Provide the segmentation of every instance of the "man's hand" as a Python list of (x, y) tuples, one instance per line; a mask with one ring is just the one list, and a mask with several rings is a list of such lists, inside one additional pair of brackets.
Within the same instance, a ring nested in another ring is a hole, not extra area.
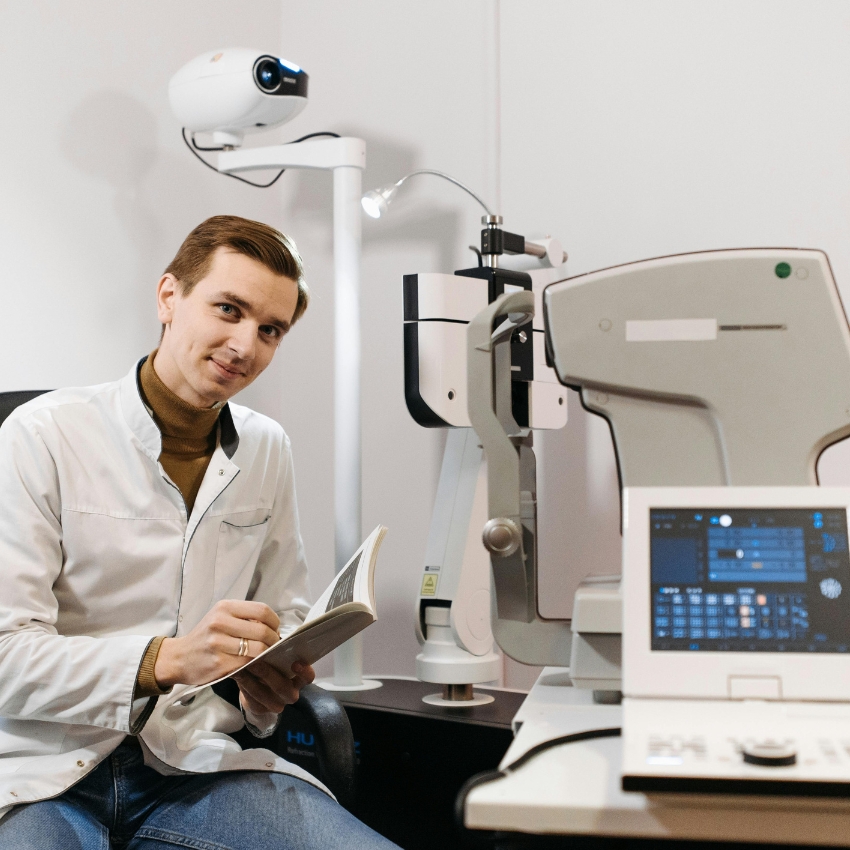
[[(267, 604), (252, 601), (224, 600), (217, 603), (189, 633), (179, 638), (167, 638), (162, 642), (154, 669), (155, 680), (162, 687), (180, 684), (198, 685), (210, 682), (232, 673), (279, 640), (279, 617)], [(243, 655), (239, 655), (242, 645), (248, 650)]]
[(271, 713), (280, 714), (288, 704), (294, 704), (299, 698), (301, 688), (315, 679), (315, 673), (312, 666), (296, 662), (292, 668), (295, 676), (291, 679), (261, 660), (248, 669), (233, 676), (240, 689), (240, 700), (245, 710), (256, 715)]

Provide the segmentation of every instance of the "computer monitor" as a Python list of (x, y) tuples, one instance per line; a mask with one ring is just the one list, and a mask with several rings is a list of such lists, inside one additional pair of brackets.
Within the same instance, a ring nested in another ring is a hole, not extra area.
[(850, 504), (850, 489), (805, 487), (678, 487), (674, 488), (628, 488), (624, 494), (623, 596), (624, 600), (624, 692), (627, 696), (752, 697), (807, 699), (850, 699), (850, 560), (847, 511)]

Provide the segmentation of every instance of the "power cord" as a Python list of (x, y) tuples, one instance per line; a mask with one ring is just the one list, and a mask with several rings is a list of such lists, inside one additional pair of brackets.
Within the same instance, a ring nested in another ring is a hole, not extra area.
[(475, 775), (465, 782), (458, 795), (455, 806), (455, 819), (461, 829), (465, 829), (464, 820), (464, 807), (467, 796), (472, 790), (480, 785), (505, 777), (519, 769), (542, 752), (554, 747), (562, 745), (596, 739), (620, 736), (622, 731), (620, 727), (612, 727), (579, 732), (561, 736), (541, 743), (531, 748), (513, 762), (505, 767), (494, 771), (488, 771)]
[[(236, 175), (220, 171), (211, 163), (202, 157), (199, 152), (213, 152), (226, 150), (223, 146), (213, 147), (203, 147), (196, 144), (194, 132), (188, 135), (185, 126), (181, 131), (184, 142), (194, 156), (204, 165), (219, 174), (229, 177), (238, 181), (257, 188), (267, 188), (275, 184), (286, 169), (281, 169), (276, 176), (266, 183), (256, 183)], [(290, 142), (290, 144), (299, 143), (311, 138), (324, 137), (340, 138), (339, 134), (331, 132), (314, 132), (306, 135)]]

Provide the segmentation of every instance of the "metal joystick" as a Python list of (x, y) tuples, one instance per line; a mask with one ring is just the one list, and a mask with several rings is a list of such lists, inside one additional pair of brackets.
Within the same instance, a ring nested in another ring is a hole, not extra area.
[(513, 520), (504, 517), (491, 519), (485, 524), (482, 535), (483, 544), (488, 551), (494, 555), (501, 557), (508, 557), (516, 552), (520, 546), (522, 539), (521, 530)]
[(741, 751), (744, 762), (755, 765), (773, 767), (790, 766), (797, 763), (797, 751), (789, 744), (766, 741), (764, 742), (744, 744)]

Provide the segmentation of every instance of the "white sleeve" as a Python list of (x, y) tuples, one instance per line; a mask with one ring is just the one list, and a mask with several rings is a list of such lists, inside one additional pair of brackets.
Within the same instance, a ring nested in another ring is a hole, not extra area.
[(272, 735), (279, 724), (282, 714), (268, 713), (256, 714), (245, 708), (240, 699), (240, 708), (248, 730), (256, 737), (261, 739), (266, 738)]
[(0, 430), (0, 490), (5, 508), (0, 513), (0, 713), (7, 718), (42, 720), (94, 726), (130, 732), (133, 702), (137, 670), (151, 637), (140, 635), (100, 638), (58, 635), (56, 627), (58, 604), (52, 588), (63, 566), (60, 484), (55, 462), (35, 426), (13, 415)]

